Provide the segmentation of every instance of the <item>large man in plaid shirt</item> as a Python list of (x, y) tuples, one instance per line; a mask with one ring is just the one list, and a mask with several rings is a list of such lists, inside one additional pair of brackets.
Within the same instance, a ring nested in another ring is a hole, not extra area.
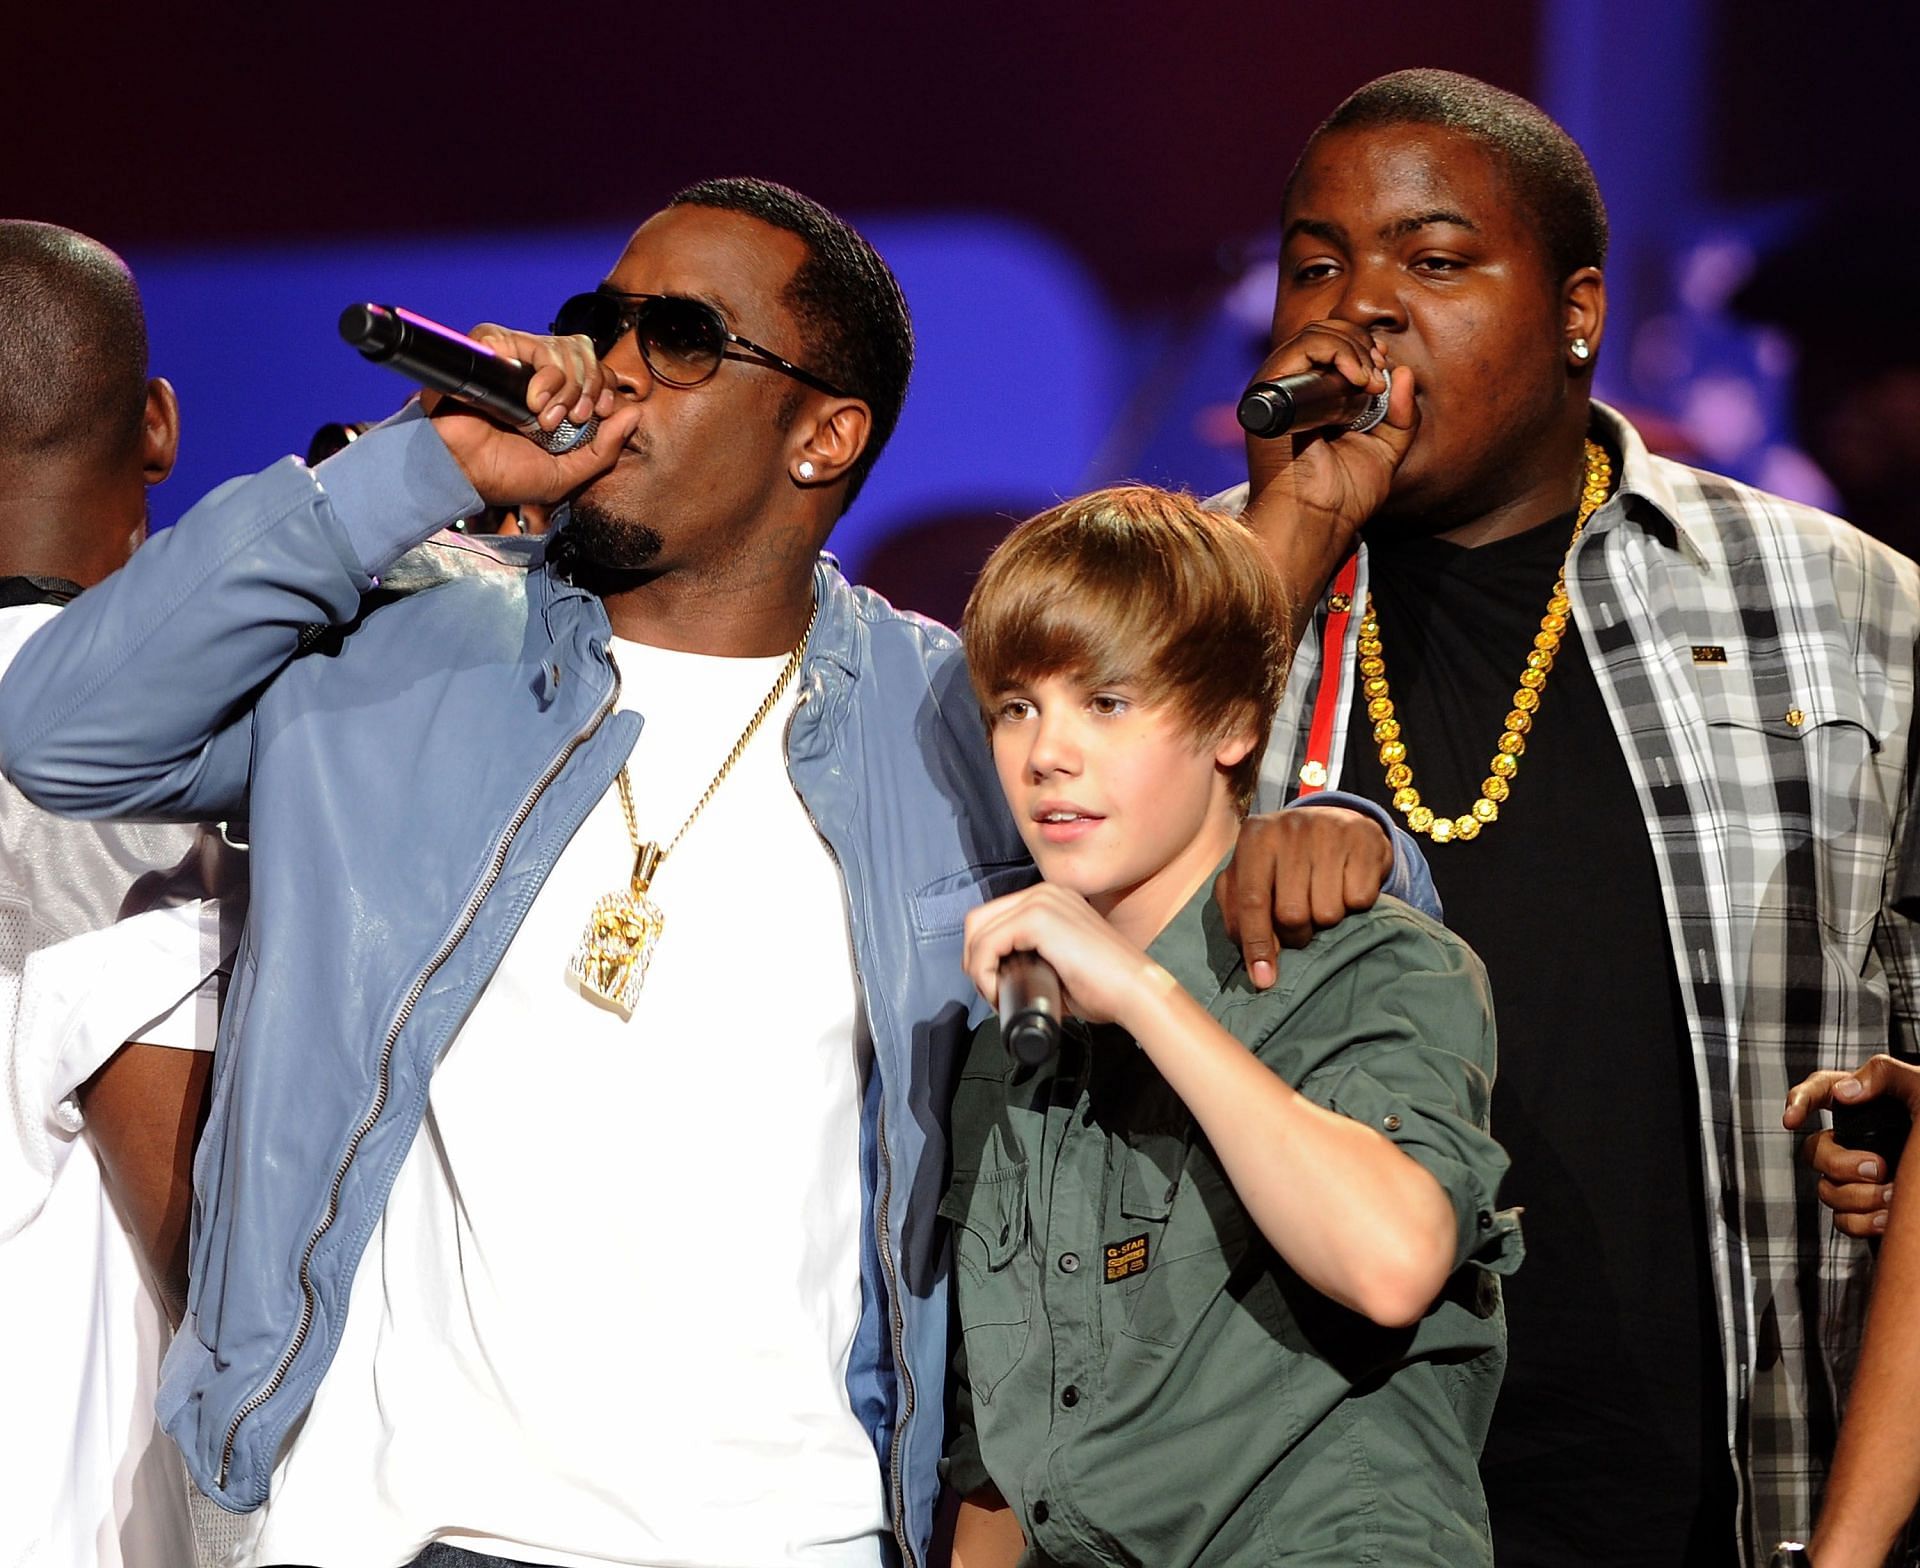
[(1502, 1041), (1493, 1126), (1515, 1160), (1502, 1200), (1525, 1205), (1529, 1260), (1508, 1288), (1512, 1360), (1483, 1463), (1502, 1568), (1761, 1562), (1774, 1539), (1809, 1525), (1850, 1371), (1868, 1276), (1865, 1244), (1834, 1232), (1779, 1120), (1786, 1089), (1815, 1068), (1849, 1066), (1878, 1048), (1913, 1054), (1920, 966), (1914, 926), (1885, 905), (1895, 846), (1907, 811), (1920, 576), (1913, 565), (1834, 518), (1651, 455), (1632, 426), (1589, 396), (1605, 322), (1606, 215), (1586, 159), (1533, 105), (1463, 77), (1423, 70), (1384, 78), (1356, 92), (1312, 138), (1289, 182), (1269, 377), (1320, 366), (1390, 398), (1387, 421), (1368, 433), (1250, 442), (1250, 495), (1240, 504), (1303, 597), (1301, 645), (1264, 771), (1262, 806), (1332, 783), (1391, 804), (1433, 844), (1429, 857), (1451, 921), (1488, 962)]

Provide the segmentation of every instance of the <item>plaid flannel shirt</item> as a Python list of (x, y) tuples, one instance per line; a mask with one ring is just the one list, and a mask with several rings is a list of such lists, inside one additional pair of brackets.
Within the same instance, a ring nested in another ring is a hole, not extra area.
[[(1616, 494), (1590, 519), (1567, 572), (1569, 596), (1646, 817), (1691, 1036), (1718, 1317), (1728, 1374), (1727, 1441), (1740, 1483), (1742, 1550), (1759, 1562), (1779, 1537), (1809, 1530), (1857, 1349), (1871, 1272), (1867, 1248), (1835, 1231), (1780, 1119), (1788, 1086), (1816, 1069), (1852, 1067), (1877, 1050), (1920, 1056), (1920, 927), (1890, 906), (1909, 798), (1920, 568), (1844, 523), (1814, 510), (1650, 454), (1626, 420), (1596, 404), (1594, 429), (1621, 458)], [(1300, 646), (1263, 766), (1260, 810), (1291, 798), (1320, 680), (1324, 598)], [(1358, 615), (1349, 622), (1329, 771), (1337, 785), (1352, 703)], [(1541, 877), (1568, 897), (1607, 868), (1557, 866), (1543, 845)], [(1365, 547), (1355, 599), (1365, 602)]]

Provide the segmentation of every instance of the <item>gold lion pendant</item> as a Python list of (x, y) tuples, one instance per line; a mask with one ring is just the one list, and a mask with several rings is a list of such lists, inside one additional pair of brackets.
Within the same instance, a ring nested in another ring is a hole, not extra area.
[(617, 1011), (623, 1019), (630, 1017), (645, 979), (654, 947), (664, 931), (664, 915), (648, 896), (638, 891), (605, 894), (595, 905), (578, 949), (569, 961), (566, 972), (588, 998)]

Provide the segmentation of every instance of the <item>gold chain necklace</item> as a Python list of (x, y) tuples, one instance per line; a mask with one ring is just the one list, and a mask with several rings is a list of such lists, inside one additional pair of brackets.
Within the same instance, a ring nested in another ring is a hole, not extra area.
[(587, 996), (629, 1016), (639, 996), (654, 948), (664, 931), (664, 914), (649, 895), (650, 883), (723, 783), (798, 671), (817, 613), (817, 601), (799, 643), (790, 653), (774, 683), (700, 797), (664, 850), (655, 842), (642, 842), (637, 827), (628, 767), (623, 763), (616, 781), (635, 860), (628, 890), (607, 893), (596, 902), (580, 944), (568, 962), (567, 974)]
[(1523, 671), (1479, 796), (1468, 811), (1453, 817), (1438, 815), (1421, 800), (1389, 689), (1374, 602), (1369, 593), (1359, 631), (1359, 670), (1368, 713), (1394, 807), (1404, 815), (1409, 831), (1426, 835), (1435, 843), (1473, 839), (1499, 816), (1500, 803), (1506, 800), (1570, 615), (1565, 579), (1566, 564), (1589, 518), (1608, 497), (1613, 475), (1607, 450), (1590, 439), (1586, 441), (1582, 490), (1572, 535)]

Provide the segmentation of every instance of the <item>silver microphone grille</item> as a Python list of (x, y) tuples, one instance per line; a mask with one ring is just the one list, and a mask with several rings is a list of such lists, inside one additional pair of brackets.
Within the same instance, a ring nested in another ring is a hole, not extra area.
[(533, 434), (530, 438), (534, 440), (550, 453), (560, 454), (592, 439), (600, 423), (596, 416), (580, 426), (564, 419), (553, 431)]
[(1345, 430), (1356, 433), (1371, 430), (1386, 417), (1392, 386), (1390, 376), (1387, 388), (1373, 397), (1360, 417), (1345, 426)]

